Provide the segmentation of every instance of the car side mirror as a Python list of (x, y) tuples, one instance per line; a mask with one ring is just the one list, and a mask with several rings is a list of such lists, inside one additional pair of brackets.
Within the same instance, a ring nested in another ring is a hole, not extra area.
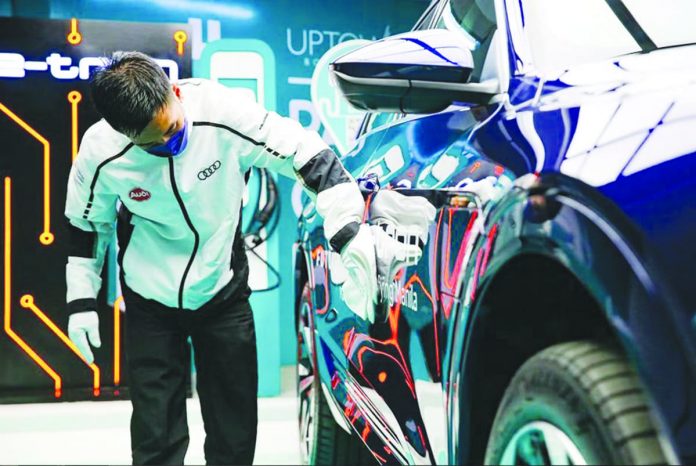
[(474, 64), (473, 56), (460, 35), (445, 29), (434, 29), (406, 33), (390, 37), (370, 44), (343, 56), (329, 67), (342, 93), (350, 103), (358, 109), (381, 112), (416, 113), (433, 113), (441, 111), (454, 103), (473, 105), (488, 103), (497, 93), (498, 83), (468, 83)]

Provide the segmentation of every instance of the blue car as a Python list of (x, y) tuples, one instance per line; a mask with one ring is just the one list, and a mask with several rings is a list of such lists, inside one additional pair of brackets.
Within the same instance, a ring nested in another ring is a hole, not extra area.
[[(362, 186), (366, 200), (365, 219), (396, 243), (419, 252), (374, 277), (379, 297), (373, 313), (354, 313), (341, 298), (345, 271), (325, 240), (313, 203), (307, 199), (300, 220), (296, 259), (299, 423), (304, 461), (319, 464), (391, 463), (412, 464), (696, 464), (696, 280), (696, 139), (696, 1), (651, 2), (634, 0), (434, 0), (411, 32), (377, 41), (344, 55), (330, 66), (336, 84), (352, 105), (368, 111), (353, 149), (341, 160)], [(409, 223), (425, 199), (434, 209), (424, 231), (410, 235)], [(377, 242), (377, 257), (390, 254), (383, 242)], [(384, 199), (399, 199), (386, 208)]]

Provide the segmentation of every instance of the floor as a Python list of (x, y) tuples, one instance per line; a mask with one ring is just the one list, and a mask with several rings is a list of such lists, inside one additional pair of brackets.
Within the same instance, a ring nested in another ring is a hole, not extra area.
[[(131, 464), (128, 426), (131, 410), (130, 401), (114, 401), (110, 402), (82, 402), (43, 404), (0, 405), (0, 464), (110, 464), (114, 465)], [(279, 397), (259, 399), (259, 425), (255, 459), (254, 464), (300, 464), (299, 443), (296, 417), (297, 411), (293, 376), (294, 368), (284, 368), (282, 393)], [(190, 442), (185, 464), (206, 464), (203, 452), (204, 431), (197, 397), (187, 401)]]

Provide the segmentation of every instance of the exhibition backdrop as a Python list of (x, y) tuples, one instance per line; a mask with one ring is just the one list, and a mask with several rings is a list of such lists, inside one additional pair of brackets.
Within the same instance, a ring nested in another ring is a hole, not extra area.
[[(177, 63), (179, 76), (205, 76), (254, 95), (268, 107), (300, 121), (305, 126), (319, 131), (330, 144), (333, 140), (321, 124), (310, 97), (310, 82), (316, 63), (331, 46), (355, 39), (376, 39), (410, 29), (428, 2), (421, 0), (380, 0), (378, 10), (374, 1), (266, 0), (223, 2), (199, 0), (102, 0), (0, 1), (0, 16), (13, 16), (0, 25), (0, 53), (4, 53), (4, 73), (18, 72), (20, 55), (29, 65), (23, 78), (0, 75), (0, 103), (5, 105), (0, 121), (0, 137), (7, 142), (0, 153), (0, 164), (5, 200), (10, 196), (13, 234), (11, 238), (13, 275), (9, 290), (11, 307), (4, 303), (5, 331), (0, 340), (0, 402), (34, 399), (56, 399), (57, 378), (62, 386), (61, 399), (93, 398), (110, 399), (128, 382), (116, 373), (116, 351), (120, 351), (114, 328), (118, 295), (114, 272), (107, 267), (101, 307), (103, 347), (96, 354), (96, 368), (86, 366), (62, 340), (59, 330), (66, 328), (64, 271), (65, 255), (62, 216), (66, 178), (75, 144), (96, 116), (86, 96), (86, 82), (81, 76), (81, 57), (97, 57), (116, 49), (138, 49)], [(291, 201), (294, 182), (279, 178), (280, 221), (278, 227), (261, 252), (282, 278), (279, 288), (256, 292), (252, 298), (259, 344), (260, 396), (270, 396), (280, 393), (280, 364), (294, 364), (295, 344), (292, 304), (292, 244), (296, 235), (296, 218)], [(254, 289), (272, 288), (277, 281), (262, 262), (256, 261), (252, 275)], [(37, 23), (19, 23), (17, 17), (55, 19)], [(46, 224), (47, 211), (54, 236), (49, 245)], [(77, 33), (84, 35), (83, 46), (70, 43)], [(44, 72), (32, 70), (32, 63), (48, 63)], [(50, 168), (47, 172), (46, 145), (50, 145)], [(251, 189), (249, 197), (264, 195)], [(44, 190), (46, 179), (50, 184), (48, 196)], [(9, 328), (6, 311), (11, 311)], [(50, 196), (50, 209), (45, 205)], [(100, 390), (95, 390), (98, 377)]]
[(191, 76), (191, 57), (171, 39), (176, 34), (188, 34), (187, 24), (156, 24), (104, 21), (70, 21), (0, 18), (0, 132), (2, 143), (0, 154), (0, 176), (3, 187), (3, 336), (0, 340), (0, 400), (6, 402), (55, 398), (70, 399), (121, 396), (127, 381), (121, 364), (122, 304), (117, 284), (115, 249), (111, 248), (98, 301), (101, 324), (102, 348), (98, 350), (95, 364), (87, 365), (66, 337), (65, 274), (68, 240), (64, 212), (67, 176), (77, 152), (80, 137), (99, 117), (87, 100), (89, 71), (101, 63), (101, 56), (116, 42), (132, 48), (139, 47), (156, 58), (171, 78)]

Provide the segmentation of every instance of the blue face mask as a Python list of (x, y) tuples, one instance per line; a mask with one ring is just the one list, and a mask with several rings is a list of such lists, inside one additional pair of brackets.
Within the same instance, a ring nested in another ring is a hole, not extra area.
[(184, 124), (181, 130), (172, 135), (166, 143), (148, 148), (146, 151), (151, 154), (158, 156), (162, 156), (166, 157), (179, 155), (186, 148), (188, 141), (188, 134), (189, 124), (187, 119), (185, 118)]

